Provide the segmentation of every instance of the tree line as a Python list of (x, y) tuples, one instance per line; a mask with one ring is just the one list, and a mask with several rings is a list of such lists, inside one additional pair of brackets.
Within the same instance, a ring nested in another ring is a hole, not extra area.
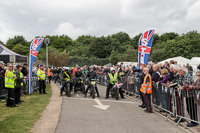
[[(75, 40), (66, 35), (60, 35), (62, 36), (54, 35), (51, 36), (49, 35), (43, 36), (50, 38), (49, 51), (49, 64), (56, 66), (60, 65), (65, 66), (63, 65), (73, 66), (76, 64), (81, 65), (90, 64), (94, 64), (101, 65), (111, 62), (109, 63), (115, 64), (120, 61), (130, 61), (137, 62), (138, 58), (138, 44), (141, 33), (131, 38), (127, 33), (123, 32), (119, 32), (108, 36), (97, 37), (89, 35), (84, 35), (80, 36)], [(200, 56), (200, 34), (196, 31), (191, 31), (181, 35), (173, 32), (165, 33), (161, 35), (157, 34), (154, 35), (151, 54), (149, 60), (154, 62), (158, 62), (168, 58), (179, 56), (184, 56), (182, 57), (189, 58), (196, 57)], [(23, 36), (16, 36), (11, 38), (6, 42), (6, 46), (17, 53), (28, 56), (31, 42), (27, 41)], [(43, 44), (38, 55), (37, 59), (44, 60), (46, 59), (45, 52), (46, 52), (46, 48), (45, 44)]]

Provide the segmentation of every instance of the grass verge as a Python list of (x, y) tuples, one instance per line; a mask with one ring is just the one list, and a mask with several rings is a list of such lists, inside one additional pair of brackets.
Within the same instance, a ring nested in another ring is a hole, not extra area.
[(0, 133), (25, 133), (30, 132), (31, 128), (32, 128), (34, 123), (41, 115), (43, 111), (48, 104), (49, 103), (52, 92), (48, 83), (47, 86), (46, 90), (48, 94), (46, 95), (40, 94), (37, 92), (30, 95), (27, 95), (20, 98), (25, 101), (25, 102), (19, 105), (19, 107), (11, 108), (12, 107), (7, 107), (5, 106), (6, 102), (5, 101), (0, 103)]

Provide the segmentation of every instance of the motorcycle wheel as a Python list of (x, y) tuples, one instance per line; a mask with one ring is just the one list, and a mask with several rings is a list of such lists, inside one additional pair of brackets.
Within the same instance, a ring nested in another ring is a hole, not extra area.
[(119, 98), (119, 88), (116, 88), (116, 100), (120, 99)]
[(68, 83), (67, 88), (67, 96), (70, 97), (70, 87)]
[(94, 100), (95, 96), (95, 89), (96, 88), (92, 87), (92, 97)]

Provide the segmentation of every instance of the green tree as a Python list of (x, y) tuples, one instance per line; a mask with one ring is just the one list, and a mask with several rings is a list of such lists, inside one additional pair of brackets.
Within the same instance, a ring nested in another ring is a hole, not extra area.
[(9, 37), (9, 39), (6, 43), (6, 46), (11, 49), (17, 44), (21, 44), (25, 46), (27, 43), (25, 42), (27, 42), (23, 36), (15, 36), (15, 37), (10, 39)]
[(25, 46), (20, 43), (19, 43), (15, 45), (14, 46), (12, 49), (13, 51), (19, 54), (23, 55), (27, 55), (28, 57), (29, 51), (29, 47)]

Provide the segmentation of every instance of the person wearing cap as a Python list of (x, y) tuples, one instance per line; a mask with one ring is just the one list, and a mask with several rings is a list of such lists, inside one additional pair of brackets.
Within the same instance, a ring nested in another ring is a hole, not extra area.
[[(94, 70), (94, 67), (90, 67), (90, 71), (87, 73), (86, 78), (89, 78), (90, 83), (91, 82), (91, 79), (97, 79), (97, 74)], [(87, 88), (85, 94), (85, 98), (87, 94), (89, 88), (91, 88), (91, 85), (89, 84)], [(95, 89), (98, 97), (100, 97), (99, 92), (97, 87), (96, 85)]]
[(60, 90), (60, 95), (61, 97), (64, 90), (65, 85), (66, 87), (66, 83), (67, 79), (70, 79), (70, 90), (72, 90), (72, 85), (73, 87), (71, 80), (72, 76), (70, 72), (68, 67), (64, 67), (65, 72), (63, 74), (63, 81), (62, 86)]
[(74, 74), (75, 79), (74, 90), (75, 94), (77, 92), (77, 88), (76, 90), (78, 84), (77, 79), (81, 77), (85, 77), (84, 76), (81, 70), (80, 71), (80, 67), (77, 67), (77, 71), (75, 71), (75, 76)]
[(22, 82), (23, 78), (23, 75), (21, 71), (22, 70), (22, 66), (21, 65), (17, 65), (16, 68), (17, 68), (16, 72), (15, 87), (15, 104), (19, 104), (24, 101), (20, 100), (21, 92), (21, 88), (23, 85), (23, 80)]
[[(111, 88), (114, 87), (115, 82), (118, 83), (118, 82), (120, 79), (120, 78), (117, 72), (116, 73), (114, 68), (111, 68), (111, 72), (108, 76), (109, 84), (107, 85), (106, 96), (105, 98), (107, 98), (105, 99), (109, 98), (109, 93)], [(119, 91), (121, 98), (125, 99), (124, 98), (124, 97), (123, 93), (121, 89), (119, 89)]]
[(17, 107), (15, 103), (15, 93), (14, 84), (16, 76), (15, 75), (12, 71), (13, 71), (13, 67), (12, 64), (9, 64), (5, 74), (5, 86), (8, 90), (8, 94), (6, 106), (9, 107)]
[(45, 82), (45, 77), (46, 77), (45, 73), (43, 69), (45, 69), (43, 67), (45, 66), (41, 65), (40, 64), (40, 69), (38, 69), (37, 74), (38, 79), (39, 83), (39, 94), (41, 94), (42, 93), (42, 89), (43, 89), (43, 94), (47, 94), (45, 90), (46, 87)]

